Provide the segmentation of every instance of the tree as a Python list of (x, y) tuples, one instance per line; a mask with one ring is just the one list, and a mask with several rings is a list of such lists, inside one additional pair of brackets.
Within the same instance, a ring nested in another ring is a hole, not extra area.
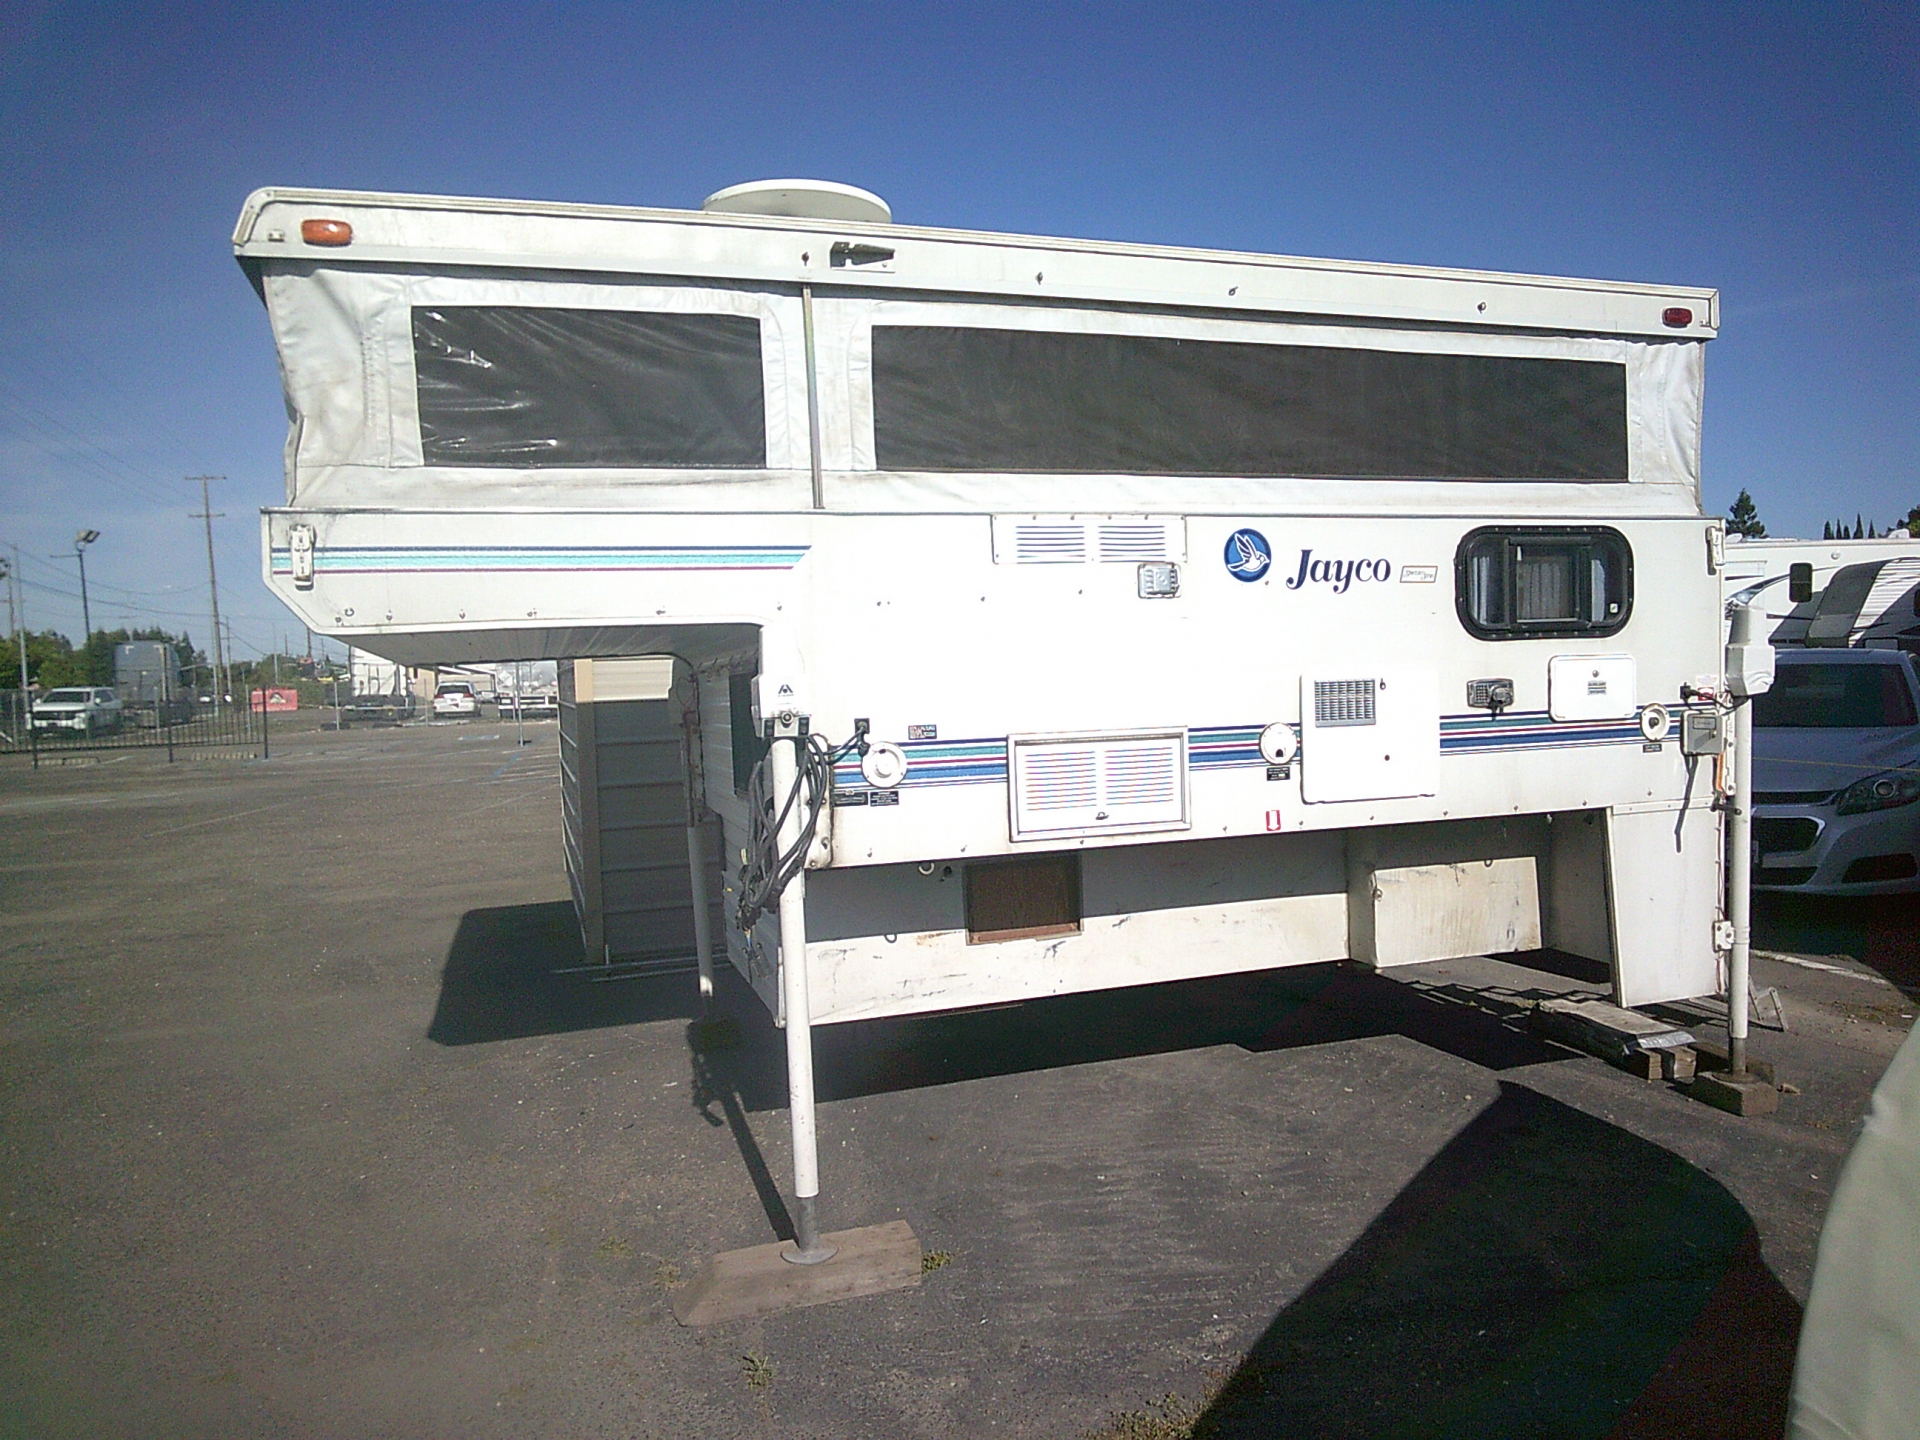
[(1742, 488), (1729, 510), (1727, 529), (1730, 534), (1754, 539), (1765, 538), (1767, 533), (1765, 525), (1759, 520), (1756, 506), (1747, 489)]
[(1834, 538), (1832, 521), (1824, 522), (1823, 529), (1823, 540), (1831, 540)]

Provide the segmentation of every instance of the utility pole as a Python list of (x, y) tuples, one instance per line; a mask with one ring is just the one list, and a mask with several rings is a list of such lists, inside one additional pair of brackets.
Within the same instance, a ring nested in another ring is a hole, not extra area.
[(224, 512), (210, 512), (208, 481), (226, 477), (201, 475), (187, 478), (199, 481), (203, 495), (202, 511), (196, 515), (190, 514), (188, 518), (201, 518), (205, 525), (213, 628), (214, 702), (215, 715), (220, 713), (225, 688), (221, 642), (221, 625), (217, 597), (217, 580), (211, 522), (211, 518), (224, 518)]
[(12, 545), (14, 560), (9, 576), (10, 587), (9, 594), (10, 618), (14, 619), (16, 642), (18, 649), (21, 693), (25, 704), (29, 687), (23, 590), (19, 591), (17, 606), (13, 597), (21, 583), (19, 572), (19, 546)]
[[(9, 577), (10, 589), (10, 613), (16, 615), (16, 637), (19, 653), (22, 716), (33, 758), (33, 769), (38, 770), (37, 730), (33, 723), (33, 709), (29, 685), (25, 612), (24, 578), (20, 573), (19, 545), (13, 544), (13, 563)], [(13, 602), (13, 595), (18, 592), (17, 608)]]
[[(10, 562), (0, 557), (0, 577), (7, 581), (7, 597), (9, 612), (9, 637), (19, 644), (16, 616), (14, 579)], [(30, 723), (26, 718), (24, 710), (25, 702), (25, 688), (23, 683), (21, 691), (22, 718), (23, 724)], [(24, 659), (24, 646), (20, 652)], [(13, 737), (9, 736), (10, 743)]]

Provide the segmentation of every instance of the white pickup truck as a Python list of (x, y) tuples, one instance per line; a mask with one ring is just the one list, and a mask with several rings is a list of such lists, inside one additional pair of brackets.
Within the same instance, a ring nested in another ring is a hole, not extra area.
[(114, 690), (100, 687), (66, 687), (53, 690), (32, 705), (32, 727), (37, 732), (64, 730), (90, 735), (118, 729), (122, 719), (123, 707)]

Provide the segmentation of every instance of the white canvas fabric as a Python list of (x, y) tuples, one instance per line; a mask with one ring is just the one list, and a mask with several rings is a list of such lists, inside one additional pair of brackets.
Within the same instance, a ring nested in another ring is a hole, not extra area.
[[(1581, 515), (1698, 514), (1704, 342), (1472, 332), (1220, 318), (1156, 312), (824, 295), (814, 302), (824, 490), (829, 509), (899, 512), (1020, 509), (1233, 512), (1282, 508), (1301, 513), (1419, 513)], [(732, 287), (608, 282), (486, 271), (420, 276), (373, 268), (269, 267), (263, 285), (278, 341), (291, 421), (288, 449), (289, 500), (308, 507), (613, 509), (707, 511), (807, 509), (811, 506), (803, 329), (799, 296)], [(1628, 483), (1272, 479), (1259, 477), (879, 472), (875, 467), (871, 336), (875, 323), (1048, 330), (1428, 353), (1609, 361), (1627, 367)], [(488, 304), (755, 316), (762, 322), (767, 469), (754, 471), (458, 468), (423, 465), (413, 360), (412, 306)]]

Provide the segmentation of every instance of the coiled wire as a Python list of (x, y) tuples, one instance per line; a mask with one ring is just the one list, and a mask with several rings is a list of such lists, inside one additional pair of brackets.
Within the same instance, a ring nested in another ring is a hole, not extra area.
[[(750, 825), (747, 858), (740, 872), (741, 885), (735, 923), (743, 934), (749, 934), (760, 917), (773, 909), (790, 880), (803, 869), (822, 815), (831, 798), (835, 763), (860, 747), (860, 734), (836, 749), (818, 734), (775, 737), (750, 778)], [(773, 747), (784, 743), (796, 746), (795, 780), (776, 811), (772, 777)], [(797, 805), (803, 807), (800, 829), (793, 846), (783, 853), (779, 847), (779, 835)]]

